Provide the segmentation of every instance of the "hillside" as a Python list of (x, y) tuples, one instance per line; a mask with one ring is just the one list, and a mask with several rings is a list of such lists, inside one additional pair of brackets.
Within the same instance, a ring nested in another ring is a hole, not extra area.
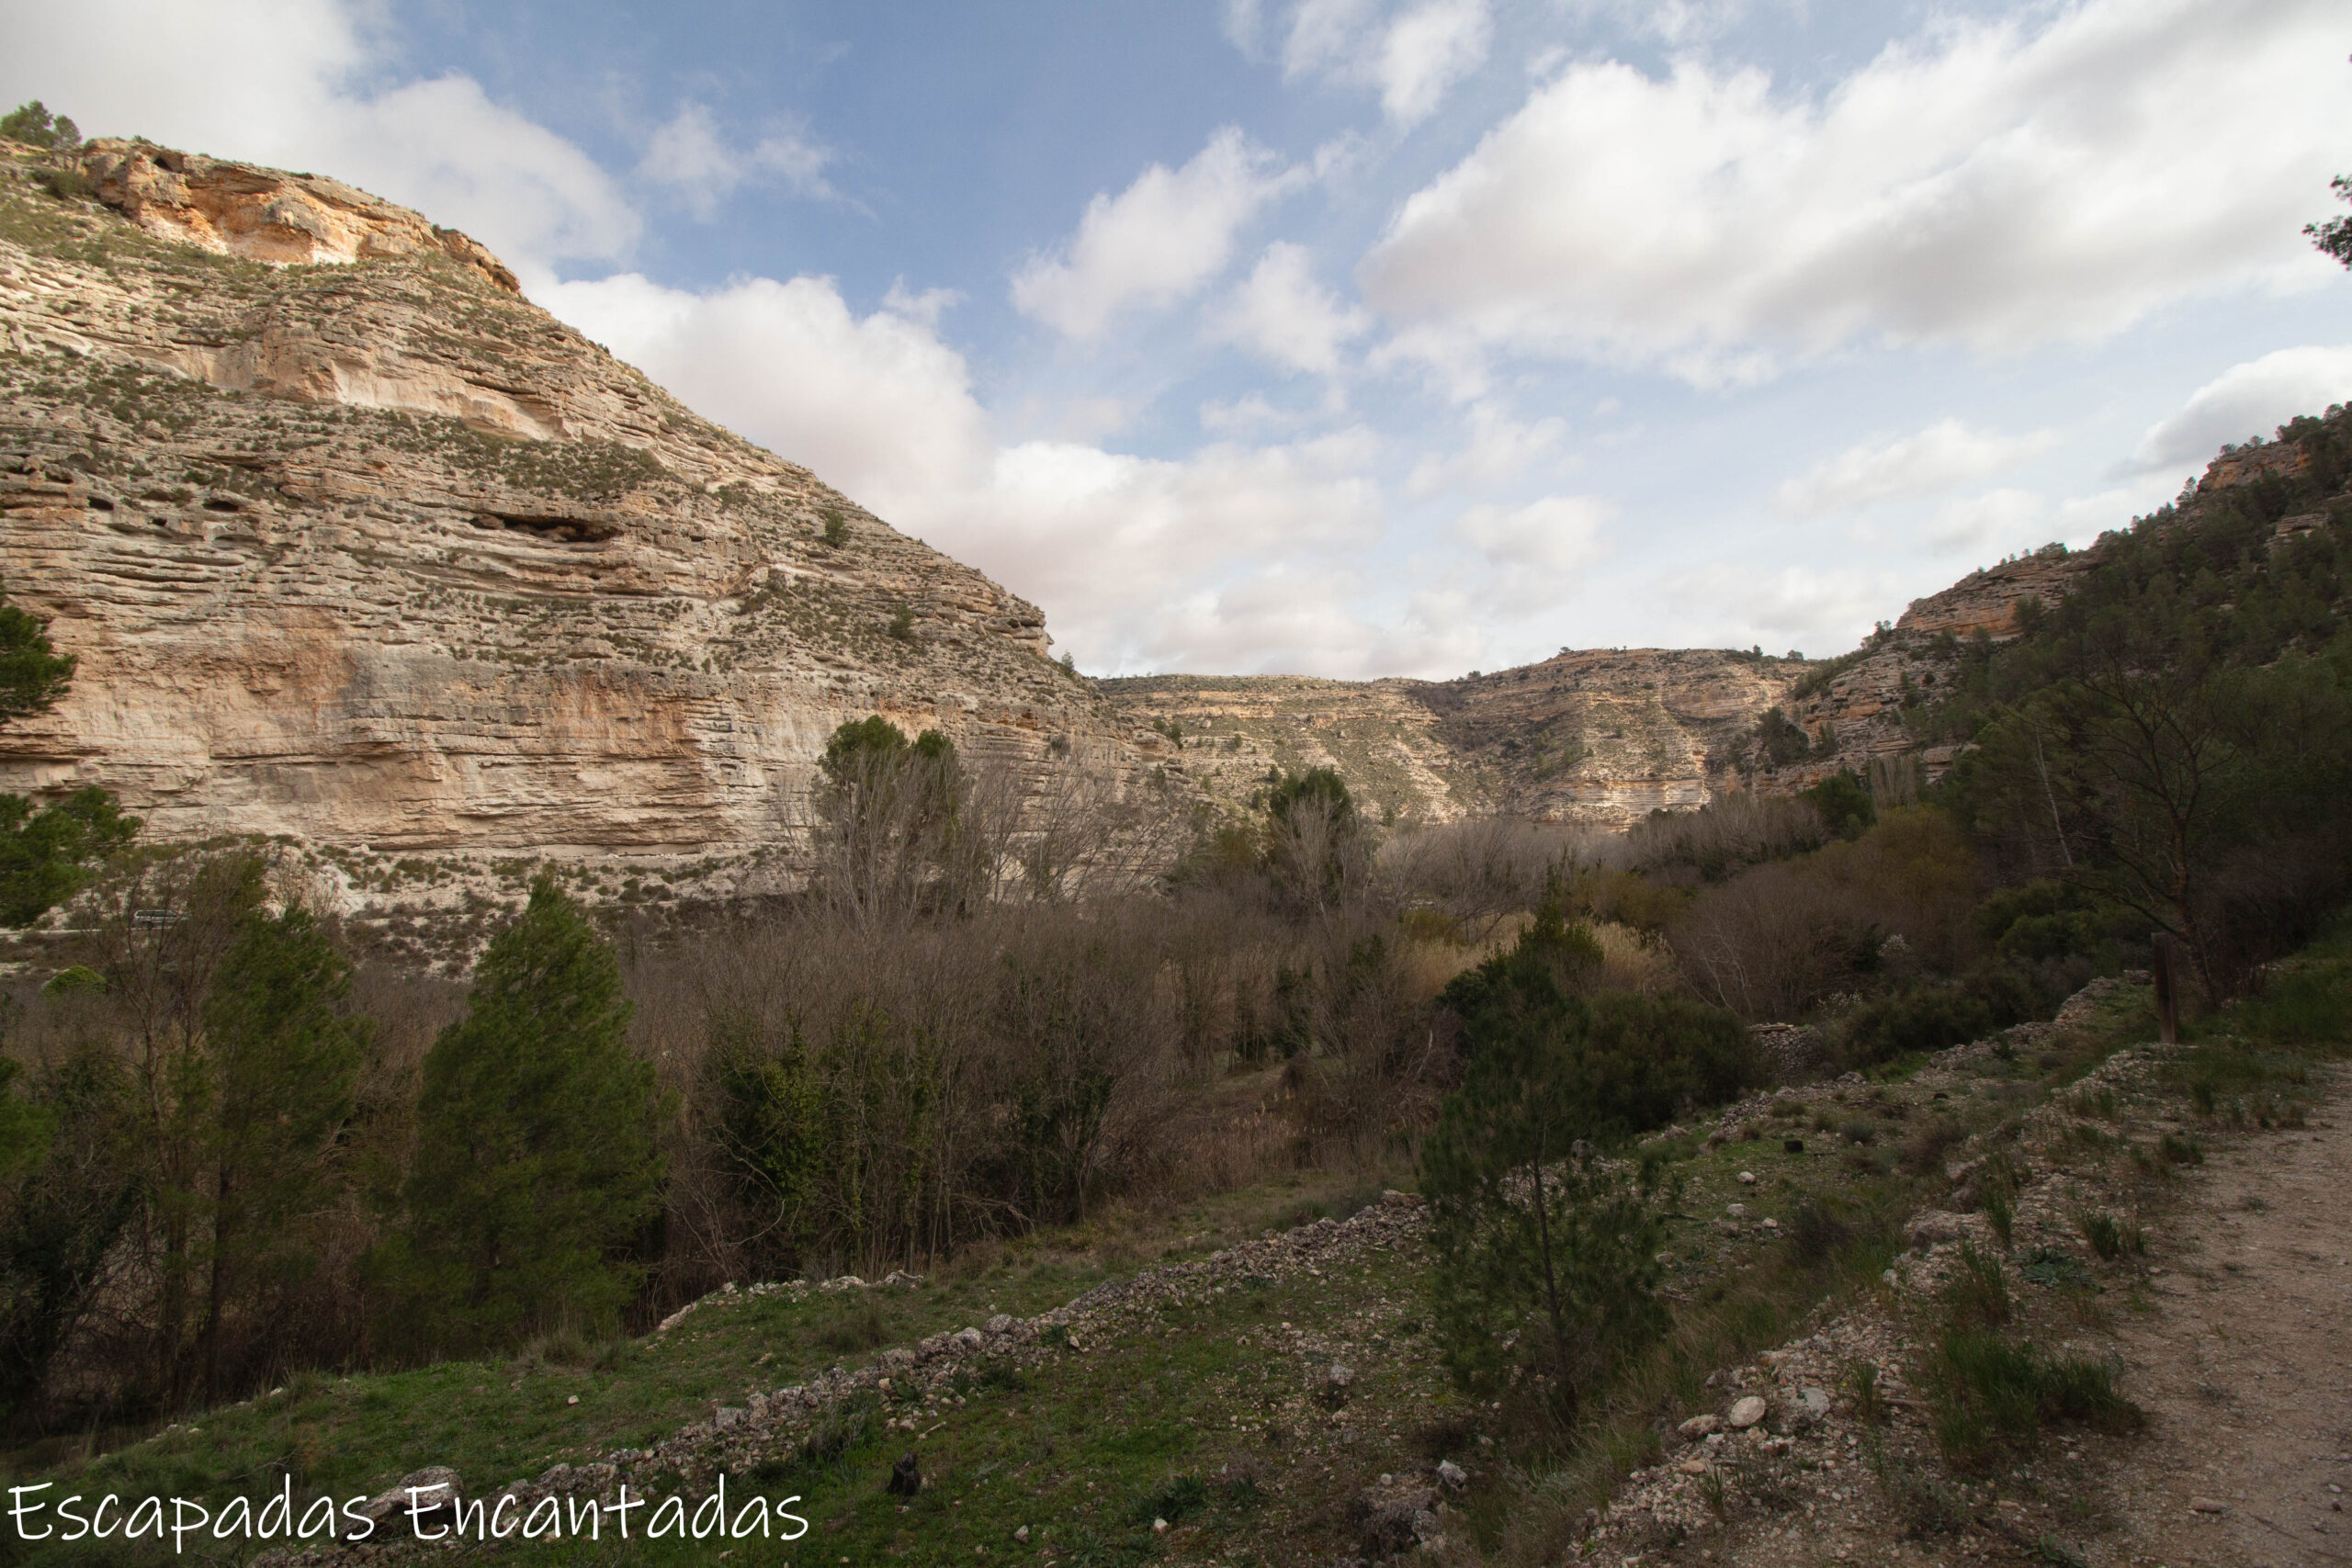
[[(2199, 1548), (2260, 1556), (2280, 1526), (2329, 1533), (2326, 1449), (2339, 1379), (2275, 1376), (2323, 1352), (2312, 1314), (2338, 1285), (2341, 1247), (2320, 1233), (2327, 1194), (2352, 1166), (2335, 1038), (2291, 1044), (2292, 1012), (2254, 1010), (2212, 1023), (2189, 1045), (2155, 1045), (2145, 977), (2098, 983), (2061, 1014), (1887, 1073), (1779, 1088), (1648, 1141), (1682, 1182), (1665, 1277), (1675, 1332), (1628, 1371), (1595, 1439), (1521, 1472), (1531, 1436), (1449, 1385), (1431, 1338), (1421, 1201), (1312, 1179), (1035, 1235), (1004, 1255), (933, 1276), (728, 1285), (638, 1340), (537, 1345), (515, 1357), (337, 1379), (309, 1375), (95, 1459), (36, 1472), (80, 1493), (179, 1494), (215, 1509), (259, 1476), (293, 1473), (296, 1497), (390, 1495), (446, 1472), (466, 1498), (514, 1497), (508, 1524), (544, 1500), (636, 1497), (791, 1496), (826, 1558), (1100, 1562), (2078, 1562)], [(1953, 1335), (1990, 1334), (2089, 1382), (2038, 1418), (1997, 1404), (1999, 1368), (1953, 1376), (1945, 1362)], [(487, 1551), (499, 1561), (706, 1562), (713, 1547), (639, 1540)], [(736, 1540), (730, 1562), (804, 1562), (808, 1543)], [(2342, 990), (2341, 942), (2296, 966)], [(273, 1564), (349, 1562), (349, 1549), (313, 1544)], [(922, 1480), (911, 1497), (885, 1487), (905, 1454)], [(394, 1540), (368, 1555), (415, 1562), (435, 1550)]]
[[(2053, 546), (1977, 570), (1910, 605), (1849, 654), (1810, 661), (1712, 649), (1566, 650), (1536, 664), (1442, 682), (1257, 677), (1147, 676), (1100, 682), (1142, 747), (1182, 762), (1187, 775), (1229, 809), (1242, 809), (1273, 768), (1334, 767), (1389, 820), (1436, 823), (1496, 814), (1620, 829), (1655, 810), (1701, 807), (1728, 788), (1791, 795), (1849, 769), (1897, 795), (1940, 780), (1962, 744), (1937, 732), (1929, 714), (1959, 690), (1973, 656), (2018, 640), (2031, 618), (2061, 603), (2116, 555), (2131, 530), (2120, 528), (2082, 551)], [(2149, 524), (2160, 534), (2199, 521), (2238, 498), (2260, 495), (2260, 506), (2326, 505), (2332, 487), (2314, 479), (2310, 447), (2282, 439), (2233, 448), (2211, 464), (2182, 501)], [(2277, 515), (2266, 528), (2270, 553), (2315, 532), (2324, 510)], [(1776, 740), (1762, 726), (1768, 709), (1787, 720)]]
[(101, 784), (163, 838), (284, 834), (352, 858), (527, 855), (700, 875), (720, 890), (764, 886), (758, 857), (788, 862), (819, 751), (836, 724), (879, 711), (908, 729), (941, 727), (967, 756), (1009, 763), (1034, 785), (1052, 769), (1086, 768), (1116, 785), (1140, 765), (1100, 694), (1052, 660), (1041, 613), (985, 577), (898, 533), (809, 473), (720, 429), (517, 294), (512, 275), (472, 240), (340, 184), (123, 141), (95, 141), (64, 162), (6, 143), (0, 174), (0, 571), (81, 670), (67, 702), (0, 735), (0, 788), (42, 792)]

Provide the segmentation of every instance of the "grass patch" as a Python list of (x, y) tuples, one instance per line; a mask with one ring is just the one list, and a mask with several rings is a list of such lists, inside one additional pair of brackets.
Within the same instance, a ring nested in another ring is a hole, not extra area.
[(2037, 1248), (2020, 1260), (2018, 1273), (2028, 1281), (2041, 1287), (2056, 1289), (2077, 1289), (2090, 1286), (2094, 1282), (2090, 1271), (2080, 1260), (2063, 1251), (2046, 1247)]
[(2008, 1322), (2013, 1311), (2002, 1262), (1996, 1255), (1981, 1252), (1969, 1243), (1962, 1242), (1956, 1252), (1953, 1269), (1944, 1290), (1946, 1306), (1953, 1324), (1973, 1328), (1993, 1328)]
[(2107, 1432), (2130, 1431), (2143, 1424), (2143, 1414), (2116, 1390), (2112, 1366), (2081, 1357), (2047, 1357), (2030, 1344), (2010, 1344), (1995, 1331), (1951, 1325), (1939, 1337), (1924, 1377), (1935, 1437), (1947, 1460), (1957, 1469), (1981, 1472), (2013, 1456), (2031, 1452), (2045, 1424), (2066, 1422)]
[(2105, 1212), (2086, 1212), (2077, 1216), (2077, 1224), (2095, 1253), (2103, 1260), (2114, 1261), (2127, 1255), (2144, 1255), (2146, 1248), (2144, 1230), (2136, 1221), (2121, 1220)]

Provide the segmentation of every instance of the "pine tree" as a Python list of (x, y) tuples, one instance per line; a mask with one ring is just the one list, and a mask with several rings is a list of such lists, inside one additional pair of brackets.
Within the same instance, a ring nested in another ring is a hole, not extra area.
[(274, 1276), (300, 1271), (311, 1254), (302, 1245), (302, 1221), (330, 1205), (339, 1189), (335, 1156), (342, 1134), (355, 1109), (355, 1090), (368, 1026), (342, 1010), (349, 989), (349, 966), (306, 911), (293, 906), (274, 919), (253, 915), (217, 972), (205, 1008), (205, 1034), (217, 1079), (213, 1232), (202, 1361), (206, 1398), (222, 1395), (224, 1322), (241, 1297), (265, 1289)]
[(616, 955), (573, 901), (544, 875), (533, 885), (526, 912), (490, 943), (475, 971), (467, 1017), (444, 1031), (425, 1060), (416, 1155), (407, 1189), (411, 1277), (436, 1314), (427, 1333), (447, 1349), (510, 1344), (533, 1332), (560, 1327), (602, 1331), (614, 1325), (642, 1276), (628, 1252), (660, 1210), (664, 1167), (655, 1136), (659, 1104), (650, 1066), (629, 1054), (625, 1036), (632, 1008), (623, 995)]
[(46, 625), (40, 618), (0, 598), (0, 723), (48, 710), (66, 693), (77, 662), (73, 656), (56, 654), (46, 634)]
[(1622, 1358), (1659, 1334), (1667, 1319), (1656, 1295), (1665, 1204), (1652, 1167), (1610, 1156), (1605, 1145), (1657, 1112), (1639, 1091), (1644, 1079), (1705, 1049), (1723, 1020), (1657, 1014), (1648, 998), (1587, 998), (1577, 994), (1599, 963), (1599, 947), (1583, 924), (1566, 922), (1554, 900), (1513, 948), (1452, 982), (1443, 1001), (1462, 1021), (1465, 1073), (1421, 1147), (1420, 1178), (1438, 1267), (1431, 1272), (1431, 1303), (1443, 1360), (1459, 1384), (1481, 1400), (1534, 1393), (1555, 1418), (1571, 1419)]
[[(28, 797), (0, 793), (0, 926), (27, 927), (85, 885), (88, 863), (128, 844), (140, 828), (139, 820), (122, 817), (111, 794), (90, 785), (40, 811)], [(47, 636), (45, 622), (0, 598), (0, 724), (49, 710), (67, 693), (75, 667), (74, 657), (56, 653)]]
[(1611, 1158), (1579, 1134), (1587, 1123), (1587, 1073), (1549, 1030), (1522, 1027), (1500, 1032), (1477, 1050), (1422, 1147), (1421, 1189), (1430, 1204), (1430, 1237), (1439, 1263), (1431, 1276), (1432, 1307), (1444, 1362), (1458, 1382), (1476, 1398), (1533, 1392), (1560, 1418), (1574, 1418), (1587, 1394), (1604, 1382), (1619, 1359), (1661, 1333), (1667, 1317), (1656, 1295), (1664, 1206), (1650, 1167)]

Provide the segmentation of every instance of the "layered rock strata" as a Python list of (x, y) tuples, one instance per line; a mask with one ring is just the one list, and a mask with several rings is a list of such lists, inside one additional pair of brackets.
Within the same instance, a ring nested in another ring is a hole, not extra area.
[(71, 696), (53, 712), (0, 730), (0, 788), (40, 793), (103, 784), (164, 837), (256, 834), (406, 854), (459, 852), (677, 864), (752, 857), (791, 847), (824, 740), (841, 721), (879, 712), (910, 730), (932, 726), (1037, 784), (1056, 769), (1089, 768), (1119, 788), (1146, 768), (1100, 694), (1051, 660), (1041, 613), (983, 576), (898, 533), (801, 468), (719, 429), (516, 293), (512, 276), (474, 242), (340, 184), (116, 141), (84, 151), (76, 181), (27, 148), (0, 158), (0, 563), (12, 599), (50, 620), (52, 640), (81, 661)]
[(1137, 734), (1182, 759), (1187, 774), (1228, 806), (1242, 807), (1273, 771), (1333, 766), (1380, 817), (1429, 823), (1498, 813), (1620, 828), (1656, 809), (1697, 807), (1738, 782), (1736, 767), (1759, 712), (1782, 698), (1805, 663), (1713, 650), (1567, 650), (1538, 664), (1444, 682), (1396, 680), (1352, 682), (1289, 677), (1143, 677), (1102, 683)]

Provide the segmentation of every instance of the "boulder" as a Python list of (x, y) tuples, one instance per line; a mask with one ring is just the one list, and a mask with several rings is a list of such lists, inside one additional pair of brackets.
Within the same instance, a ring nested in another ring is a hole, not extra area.
[(372, 1529), (363, 1532), (355, 1522), (345, 1540), (407, 1540), (415, 1535), (436, 1535), (454, 1525), (458, 1499), (459, 1476), (452, 1468), (433, 1465), (413, 1472), (364, 1505), (358, 1512), (370, 1521)]
[(1429, 1485), (1392, 1480), (1389, 1484), (1364, 1487), (1349, 1505), (1349, 1515), (1366, 1557), (1377, 1559), (1412, 1551), (1427, 1541), (1442, 1539), (1442, 1529), (1435, 1513), (1438, 1493)]

